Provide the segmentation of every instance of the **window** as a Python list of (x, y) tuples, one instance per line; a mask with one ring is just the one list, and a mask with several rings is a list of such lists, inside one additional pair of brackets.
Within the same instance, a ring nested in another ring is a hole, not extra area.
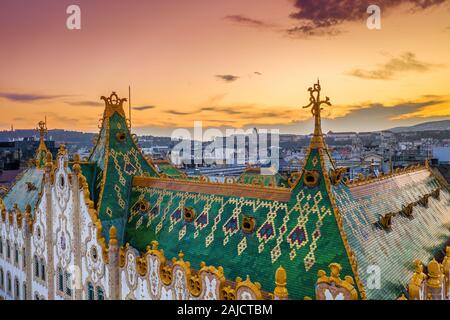
[(20, 287), (19, 280), (16, 278), (15, 277), (14, 284), (14, 298), (17, 300), (21, 299), (20, 298)]
[(92, 284), (93, 283), (88, 282), (88, 300), (94, 300), (94, 288)]
[(59, 266), (58, 269), (58, 289), (60, 292), (64, 292), (64, 281), (62, 269)]
[(41, 258), (41, 280), (46, 281), (46, 274), (45, 263), (43, 258)]
[(7, 291), (9, 295), (11, 295), (12, 289), (12, 284), (11, 275), (8, 271), (7, 276)]
[(6, 251), (7, 257), (7, 258), (9, 261), (11, 254), (10, 250), (11, 252), (10, 244), (9, 240), (6, 241), (7, 249), (7, 253)]
[(64, 176), (61, 175), (59, 180), (61, 188), (64, 188), (65, 183)]
[(97, 290), (97, 300), (104, 300), (104, 293), (102, 288), (98, 287)]
[(0, 268), (0, 289), (4, 289), (4, 272), (2, 268)]
[(25, 271), (26, 265), (26, 253), (25, 246), (22, 250), (23, 253), (21, 254), (23, 255), (22, 258), (23, 258), (22, 261), (22, 266)]
[(67, 272), (65, 273), (66, 285), (66, 293), (68, 296), (72, 296), (72, 285), (71, 274)]
[(34, 259), (34, 270), (35, 270), (34, 274), (36, 278), (39, 278), (39, 262), (37, 257), (35, 254)]
[(27, 300), (27, 287), (26, 283), (23, 283), (23, 300)]
[(15, 245), (15, 251), (14, 262), (17, 267), (19, 264), (19, 251), (17, 247), (17, 245)]
[(0, 235), (0, 255), (3, 256), (3, 239)]

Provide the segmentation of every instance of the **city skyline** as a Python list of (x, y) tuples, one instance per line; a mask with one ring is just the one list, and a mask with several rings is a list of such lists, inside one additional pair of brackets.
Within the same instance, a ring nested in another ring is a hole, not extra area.
[(450, 49), (450, 26), (447, 19), (450, 9), (448, 1), (380, 1), (382, 30), (369, 30), (366, 25), (368, 15), (363, 9), (369, 4), (345, 0), (341, 8), (336, 1), (328, 1), (317, 15), (312, 1), (228, 1), (224, 3), (205, 1), (132, 1), (133, 6), (117, 1), (77, 1), (81, 9), (81, 30), (67, 30), (66, 25), (66, 9), (72, 1), (47, 1), (30, 4), (26, 1), (4, 1), (0, 15), (0, 37), (7, 46), (1, 53), (0, 104), (1, 115), (0, 130), (14, 128), (34, 128), (37, 122), (47, 116), (50, 127), (95, 133), (104, 106), (99, 96), (115, 91), (122, 97), (128, 97), (128, 85), (132, 86), (133, 130), (139, 134), (168, 135), (177, 127), (191, 128), (195, 120), (203, 121), (205, 127), (232, 128), (277, 128), (282, 133), (306, 134), (312, 132), (311, 112), (300, 107), (308, 103), (307, 87), (320, 78), (324, 95), (329, 96), (333, 105), (323, 111), (323, 131), (372, 131), (450, 118), (449, 68), (447, 62)]

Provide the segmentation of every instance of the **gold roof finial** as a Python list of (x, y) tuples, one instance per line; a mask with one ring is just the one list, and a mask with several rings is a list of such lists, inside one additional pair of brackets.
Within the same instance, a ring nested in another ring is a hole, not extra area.
[(120, 115), (125, 118), (125, 115), (123, 107), (123, 103), (127, 101), (127, 99), (125, 98), (120, 99), (116, 93), (117, 92), (112, 92), (112, 94), (108, 97), (102, 96), (101, 99), (105, 101), (105, 106), (104, 117), (110, 117), (116, 112)]
[(110, 245), (117, 245), (118, 242), (117, 237), (117, 230), (115, 226), (113, 225), (112, 225), (109, 230), (109, 235), (110, 239), (109, 241)]
[(314, 86), (309, 88), (308, 90), (310, 94), (309, 104), (302, 108), (311, 108), (311, 112), (314, 117), (315, 121), (314, 135), (311, 144), (312, 147), (319, 148), (319, 147), (324, 148), (323, 134), (321, 128), (321, 110), (323, 110), (320, 105), (325, 104), (331, 107), (331, 103), (329, 97), (326, 97), (325, 100), (320, 100), (320, 94), (321, 88), (320, 83), (318, 79)]
[(286, 287), (287, 281), (287, 275), (285, 270), (280, 264), (280, 266), (276, 271), (275, 277), (275, 281), (276, 287), (273, 294), (279, 298), (283, 298), (288, 296), (288, 291)]
[(44, 140), (45, 134), (48, 132), (46, 122), (42, 121), (41, 120), (38, 124), (38, 128), (36, 130), (39, 132), (40, 136), (40, 141), (39, 145), (38, 150), (42, 151), (43, 150), (47, 150)]
[(40, 136), (39, 145), (36, 151), (36, 153), (34, 161), (36, 165), (38, 168), (42, 168), (45, 164), (45, 157), (48, 150), (45, 144), (44, 137), (45, 139), (45, 134), (48, 132), (47, 127), (46, 121), (40, 121), (37, 128), (35, 129), (38, 131)]

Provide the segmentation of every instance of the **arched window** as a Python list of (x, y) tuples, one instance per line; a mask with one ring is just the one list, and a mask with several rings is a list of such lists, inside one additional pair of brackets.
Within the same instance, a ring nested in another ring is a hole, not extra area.
[(20, 298), (20, 286), (19, 281), (16, 276), (14, 283), (14, 298), (17, 300), (21, 299)]
[(67, 272), (65, 272), (66, 286), (66, 293), (68, 296), (72, 296), (72, 283), (71, 274)]
[(95, 299), (94, 294), (94, 288), (92, 284), (93, 283), (88, 282), (88, 300), (93, 300)]
[(43, 258), (41, 258), (41, 280), (46, 281), (46, 273), (45, 262)]
[(3, 291), (4, 287), (4, 273), (3, 268), (0, 268), (0, 289), (2, 289)]
[(27, 300), (28, 299), (27, 294), (27, 286), (25, 282), (23, 284), (23, 300)]
[(13, 246), (15, 247), (14, 260), (15, 265), (18, 266), (19, 264), (19, 251), (17, 245)]
[(11, 252), (10, 243), (8, 239), (6, 242), (7, 250), (6, 248), (7, 259), (9, 260), (11, 256), (11, 254), (10, 250)]
[(26, 251), (25, 247), (23, 247), (22, 252), (22, 266), (25, 271), (26, 265)]
[(97, 287), (97, 300), (104, 300), (104, 293), (102, 288), (101, 287)]
[(12, 282), (11, 275), (8, 271), (7, 276), (7, 291), (10, 296), (12, 292)]
[(64, 292), (64, 280), (63, 273), (61, 267), (58, 267), (58, 289), (60, 292)]
[(34, 274), (36, 278), (39, 278), (39, 261), (37, 256), (35, 254), (34, 257), (34, 270), (35, 270)]

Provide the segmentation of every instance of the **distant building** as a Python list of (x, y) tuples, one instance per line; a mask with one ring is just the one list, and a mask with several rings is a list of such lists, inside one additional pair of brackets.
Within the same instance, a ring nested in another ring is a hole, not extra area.
[(450, 164), (450, 147), (433, 147), (432, 150), (432, 155), (434, 159), (437, 159), (439, 164)]
[(326, 135), (327, 138), (330, 138), (335, 140), (336, 141), (343, 141), (350, 140), (356, 138), (357, 138), (358, 134), (355, 132), (336, 132), (329, 131)]
[(383, 156), (376, 153), (369, 153), (365, 155), (364, 154), (362, 161), (363, 163), (371, 165), (373, 167), (377, 167), (381, 168), (381, 166), (383, 162)]
[[(35, 140), (34, 137), (28, 137), (20, 140), (4, 142), (0, 142), (0, 169), (5, 170), (15, 170), (19, 169), (20, 165), (26, 163), (30, 159), (32, 159), (35, 155), (35, 151), (39, 145), (39, 141)], [(46, 141), (47, 147), (52, 154), (56, 156), (57, 152), (54, 141)]]

